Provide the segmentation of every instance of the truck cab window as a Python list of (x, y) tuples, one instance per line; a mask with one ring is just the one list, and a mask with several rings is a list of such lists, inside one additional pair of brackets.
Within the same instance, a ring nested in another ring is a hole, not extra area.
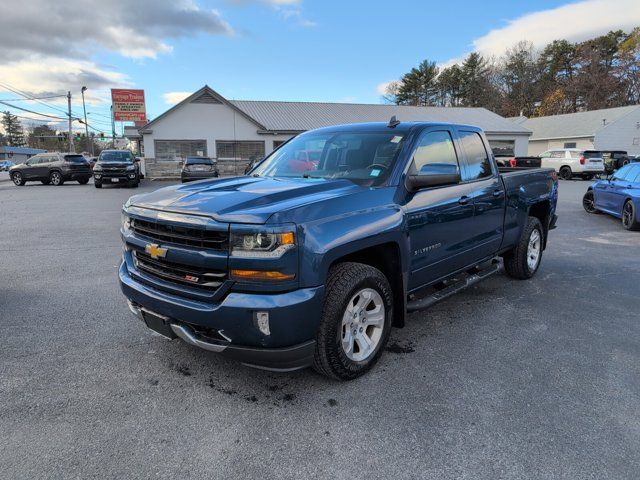
[(460, 135), (461, 143), (467, 159), (467, 170), (463, 176), (463, 180), (467, 181), (471, 181), (482, 178), (491, 177), (493, 173), (490, 160), (481, 138), (477, 132), (465, 131), (460, 131)]
[(410, 175), (419, 175), (426, 165), (441, 164), (455, 165), (459, 172), (459, 166), (455, 150), (451, 136), (448, 131), (432, 131), (424, 134), (418, 143), (413, 155), (411, 166), (409, 172)]

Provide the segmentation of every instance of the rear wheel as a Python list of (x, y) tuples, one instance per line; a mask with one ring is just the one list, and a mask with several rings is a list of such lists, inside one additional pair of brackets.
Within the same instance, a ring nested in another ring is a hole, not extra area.
[(89, 182), (89, 178), (88, 177), (86, 178), (81, 178), (77, 180), (79, 184), (85, 185), (86, 184)]
[(102, 188), (102, 183), (98, 182), (94, 182), (95, 189), (96, 188)]
[(11, 176), (12, 181), (13, 181), (16, 186), (22, 186), (26, 183), (23, 176), (20, 172), (14, 172)]
[(640, 230), (640, 223), (637, 219), (636, 210), (635, 206), (631, 200), (627, 200), (623, 206), (622, 217), (622, 223), (624, 228), (628, 230)]
[(504, 264), (506, 273), (510, 276), (517, 279), (529, 279), (536, 273), (539, 267), (542, 255), (544, 235), (542, 225), (538, 219), (534, 217), (528, 217), (528, 221), (523, 231), (520, 239), (518, 243), (511, 251), (504, 255)]
[(582, 177), (585, 180), (589, 181), (593, 179), (594, 178), (594, 174), (583, 174)]
[(41, 183), (44, 185), (49, 185), (50, 183), (49, 179), (45, 179), (47, 180), (41, 180)]
[(561, 168), (559, 173), (561, 178), (565, 180), (570, 180), (572, 177), (572, 171), (570, 167), (566, 166), (565, 166)]
[(57, 171), (52, 171), (49, 176), (49, 183), (55, 186), (59, 186), (63, 184), (64, 182), (61, 173)]
[(341, 380), (351, 380), (364, 374), (376, 363), (383, 351), (390, 335), (393, 311), (392, 291), (387, 278), (376, 268), (360, 263), (347, 262), (337, 265), (330, 270), (327, 284), (321, 322), (316, 337), (316, 349), (314, 357), (314, 368), (321, 374)]
[(584, 208), (586, 212), (594, 214), (596, 213), (600, 213), (598, 209), (596, 208), (595, 203), (594, 195), (592, 190), (589, 190), (584, 194), (582, 203)]

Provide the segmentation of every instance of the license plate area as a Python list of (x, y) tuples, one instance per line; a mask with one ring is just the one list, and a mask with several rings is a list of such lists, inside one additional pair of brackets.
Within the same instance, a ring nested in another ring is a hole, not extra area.
[(148, 311), (142, 310), (143, 318), (147, 327), (159, 334), (167, 338), (171, 339), (176, 338), (176, 336), (172, 329), (171, 329), (167, 319)]
[(118, 178), (111, 178), (111, 182), (112, 182), (116, 183), (120, 181), (120, 179)]

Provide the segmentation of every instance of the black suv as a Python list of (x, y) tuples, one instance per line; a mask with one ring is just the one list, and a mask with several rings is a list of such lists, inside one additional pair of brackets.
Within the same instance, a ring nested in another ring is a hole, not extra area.
[(631, 160), (626, 151), (602, 151), (602, 155), (605, 165), (605, 170), (608, 175), (614, 172), (614, 171), (631, 162)]
[(43, 184), (47, 185), (51, 184), (57, 186), (61, 185), (66, 181), (72, 180), (77, 181), (81, 184), (87, 184), (91, 176), (91, 171), (89, 163), (84, 156), (74, 153), (70, 153), (49, 152), (35, 155), (28, 159), (25, 163), (16, 165), (10, 168), (9, 174), (15, 185), (22, 186), (28, 181), (39, 181)]
[(129, 150), (103, 150), (100, 154), (93, 168), (94, 183), (96, 188), (101, 188), (103, 184), (112, 184), (125, 185), (131, 187), (138, 187), (141, 176), (140, 173), (139, 160)]

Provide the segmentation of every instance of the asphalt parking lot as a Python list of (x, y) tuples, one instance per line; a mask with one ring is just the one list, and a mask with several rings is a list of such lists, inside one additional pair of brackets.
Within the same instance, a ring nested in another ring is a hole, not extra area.
[(0, 476), (7, 478), (375, 478), (494, 479), (503, 478), (636, 479), (640, 468), (640, 232), (626, 232), (616, 218), (585, 214), (580, 203), (588, 182), (561, 182), (558, 228), (552, 232), (538, 275), (531, 281), (514, 281), (500, 274), (423, 312), (410, 315), (406, 328), (393, 331), (389, 349), (371, 373), (351, 383), (333, 382), (308, 370), (285, 375), (251, 369), (176, 341), (170, 342), (151, 334), (129, 311), (115, 279), (121, 248), (119, 236), (120, 206), (130, 195), (159, 188), (163, 184), (144, 181), (139, 189), (96, 188), (69, 183), (59, 188), (32, 183), (19, 188), (0, 175), (0, 401)]

